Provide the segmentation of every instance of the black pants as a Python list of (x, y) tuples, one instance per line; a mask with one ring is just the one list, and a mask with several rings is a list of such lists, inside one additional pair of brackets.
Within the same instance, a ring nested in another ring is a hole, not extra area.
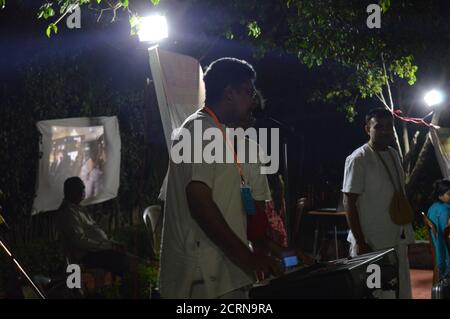
[(81, 261), (84, 266), (90, 268), (99, 268), (104, 269), (111, 272), (116, 275), (122, 276), (130, 270), (129, 256), (125, 253), (113, 250), (102, 250), (104, 251), (92, 252), (83, 257)]

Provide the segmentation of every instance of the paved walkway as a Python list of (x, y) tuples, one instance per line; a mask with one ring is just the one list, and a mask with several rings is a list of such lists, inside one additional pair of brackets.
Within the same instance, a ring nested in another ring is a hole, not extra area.
[(433, 270), (425, 270), (411, 269), (411, 279), (412, 291), (413, 299), (431, 299), (431, 290), (432, 286)]

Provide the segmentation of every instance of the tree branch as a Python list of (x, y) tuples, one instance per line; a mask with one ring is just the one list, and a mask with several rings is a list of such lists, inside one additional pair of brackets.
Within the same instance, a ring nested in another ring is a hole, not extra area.
[(390, 111), (391, 111), (390, 107), (388, 106), (382, 93), (382, 92), (379, 94), (375, 93), (375, 95), (380, 101), (384, 106), (384, 107)]
[(388, 92), (390, 103), (390, 107), (391, 111), (394, 111), (394, 105), (392, 97), (392, 95), (389, 82), (388, 75), (387, 75), (385, 62), (383, 53), (382, 51), (381, 56), (383, 69), (385, 77), (386, 84)]
[[(72, 5), (70, 7), (65, 10), (65, 11), (54, 23), (54, 25), (57, 25), (69, 12), (69, 8), (72, 8), (72, 11), (74, 7), (72, 7)], [(79, 7), (80, 3), (79, 5), (79, 0), (77, 2), (73, 4), (74, 5), (78, 5)]]

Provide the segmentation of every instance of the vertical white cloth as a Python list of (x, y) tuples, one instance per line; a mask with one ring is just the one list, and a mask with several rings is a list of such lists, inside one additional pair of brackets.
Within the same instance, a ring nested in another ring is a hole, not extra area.
[(437, 160), (441, 169), (442, 174), (444, 178), (450, 178), (450, 128), (444, 128), (436, 129), (432, 127), (430, 129), (430, 134), (431, 140), (435, 150)]
[[(170, 151), (172, 133), (176, 128), (180, 127), (185, 120), (198, 109), (204, 106), (205, 95), (205, 91), (203, 79), (203, 72), (199, 62), (195, 59), (191, 57), (168, 51), (162, 50), (158, 48), (149, 49), (149, 58), (153, 81), (155, 88), (159, 110), (163, 127), (167, 147)], [(166, 196), (167, 182), (167, 175), (166, 173), (158, 198), (164, 201)]]

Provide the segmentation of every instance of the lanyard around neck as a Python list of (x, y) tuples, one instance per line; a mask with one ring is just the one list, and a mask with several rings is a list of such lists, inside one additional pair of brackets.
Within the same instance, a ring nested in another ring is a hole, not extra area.
[(217, 127), (221, 130), (223, 137), (226, 142), (226, 143), (229, 148), (233, 153), (234, 158), (234, 162), (238, 170), (242, 184), (245, 184), (244, 177), (241, 165), (238, 161), (237, 155), (233, 146), (227, 137), (227, 136), (219, 120), (216, 115), (209, 107), (206, 106), (202, 108), (205, 112), (209, 114), (215, 123)]

